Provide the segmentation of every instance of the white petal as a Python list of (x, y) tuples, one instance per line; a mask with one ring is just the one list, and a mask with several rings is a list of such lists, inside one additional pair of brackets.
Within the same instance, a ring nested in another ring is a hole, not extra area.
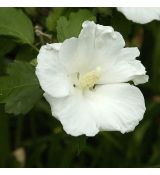
[(133, 131), (138, 124), (140, 120), (142, 120), (145, 110), (145, 105), (144, 98), (140, 90), (136, 87), (132, 85), (125, 83), (120, 83), (122, 84), (118, 84), (99, 86), (96, 90), (94, 98), (94, 105), (92, 102), (92, 108), (96, 109), (95, 112), (95, 117), (100, 130), (116, 131), (120, 131), (122, 133)]
[[(87, 59), (88, 57), (92, 60), (89, 60), (95, 64), (97, 63), (98, 60), (100, 62), (103, 57), (103, 55), (113, 55), (114, 53), (118, 51), (125, 46), (125, 42), (122, 36), (119, 32), (115, 32), (114, 29), (110, 26), (108, 26), (96, 25), (94, 22), (86, 21), (82, 24), (83, 28), (79, 36), (79, 41), (81, 44), (86, 50), (87, 53), (88, 51), (88, 54)], [(86, 47), (87, 45), (87, 49)]]
[(127, 82), (132, 80), (133, 81), (135, 85), (144, 83), (148, 81), (148, 76), (144, 74), (146, 74), (146, 72), (145, 68), (138, 59), (137, 61), (136, 58), (137, 57), (140, 55), (138, 48), (123, 48), (111, 58), (106, 58), (106, 64), (105, 64), (101, 67), (104, 67), (103, 72), (103, 73), (99, 82), (101, 84), (116, 83)]
[(46, 94), (44, 95), (48, 102), (51, 104), (52, 114), (56, 116), (56, 118), (60, 120), (62, 124), (65, 131), (69, 134), (74, 136), (78, 136), (84, 134), (88, 136), (93, 136), (102, 130), (109, 131), (119, 131), (123, 133), (127, 132), (132, 131), (142, 118), (145, 111), (145, 107), (144, 100), (143, 96), (139, 89), (134, 86), (125, 83), (123, 84), (116, 84), (112, 85), (98, 86), (93, 92), (91, 91), (82, 94), (79, 90), (72, 95), (64, 98), (53, 98)]
[(85, 64), (87, 61), (86, 56), (81, 56), (86, 53), (82, 50), (81, 52), (80, 47), (81, 47), (78, 42), (78, 39), (73, 37), (69, 39), (67, 39), (63, 42), (59, 53), (60, 61), (64, 64), (67, 71), (71, 73), (70, 74), (77, 72), (78, 72), (82, 69), (84, 69)]
[(78, 136), (84, 134), (87, 136), (93, 136), (97, 134), (99, 130), (98, 129), (96, 125), (96, 121), (92, 118), (92, 111), (86, 106), (87, 102), (80, 92), (76, 91), (75, 94), (72, 95), (64, 98), (53, 98), (49, 95), (45, 93), (44, 96), (51, 106), (52, 114), (54, 116), (59, 120), (60, 120), (63, 126), (63, 128), (66, 132), (66, 133), (71, 135), (74, 136)]
[(44, 91), (54, 97), (61, 97), (65, 96), (69, 94), (71, 90), (71, 83), (68, 77), (67, 78), (67, 73), (64, 67), (60, 62), (58, 56), (59, 50), (61, 46), (62, 45), (59, 43), (54, 44), (48, 44), (44, 46), (41, 47), (37, 60), (38, 64), (36, 68), (36, 74), (39, 80), (41, 86)]
[(79, 41), (80, 45), (81, 45), (87, 49), (84, 53), (88, 53), (87, 60), (89, 61), (84, 63), (83, 69), (87, 64), (87, 69), (88, 71), (93, 70), (97, 67), (100, 67), (102, 70), (101, 78), (99, 82), (97, 83), (103, 84), (124, 82), (133, 81), (135, 85), (144, 83), (148, 81), (148, 77), (146, 73), (145, 69), (141, 62), (135, 59), (137, 57), (140, 55), (138, 48), (124, 48), (125, 44), (124, 40), (121, 34), (117, 32), (114, 31), (112, 27), (107, 26), (97, 25), (93, 22), (85, 21), (83, 24), (83, 28), (79, 36)]
[(127, 19), (134, 21), (134, 22), (144, 24), (150, 22), (154, 20), (160, 20), (160, 8), (152, 7), (151, 8), (149, 7), (142, 8), (138, 7), (118, 7), (120, 8), (116, 8), (125, 15)]
[(112, 55), (119, 51), (120, 49), (124, 47), (125, 43), (120, 33), (114, 31), (112, 27), (108, 26), (96, 25), (94, 22), (86, 21), (83, 24), (83, 28), (78, 38), (72, 38), (65, 40), (60, 49), (60, 54), (59, 52), (60, 60), (65, 63), (66, 67), (66, 69), (72, 73), (76, 71), (82, 72), (86, 72), (90, 69), (94, 69), (97, 65), (98, 64), (104, 64), (105, 58), (104, 60), (104, 56), (109, 55), (107, 56)]
[[(80, 39), (85, 42), (81, 45), (85, 45), (86, 42), (87, 44), (88, 45), (93, 45), (94, 49), (93, 50), (94, 55), (92, 55), (92, 58), (88, 64), (88, 70), (93, 70), (97, 67), (100, 67), (102, 71), (101, 75), (101, 79), (99, 80), (98, 84), (114, 83), (127, 82), (132, 80), (136, 85), (139, 84), (144, 83), (148, 81), (148, 77), (146, 73), (145, 69), (141, 62), (135, 59), (137, 57), (140, 55), (138, 48), (124, 48), (125, 44), (123, 38), (120, 33), (114, 31), (112, 27), (106, 26), (96, 25), (92, 22), (87, 21), (83, 23), (83, 30), (81, 31), (80, 38)], [(91, 39), (89, 36), (92, 35)], [(93, 32), (93, 28), (95, 28)], [(91, 33), (95, 33), (93, 34), (89, 34)], [(86, 37), (86, 41), (85, 40)]]

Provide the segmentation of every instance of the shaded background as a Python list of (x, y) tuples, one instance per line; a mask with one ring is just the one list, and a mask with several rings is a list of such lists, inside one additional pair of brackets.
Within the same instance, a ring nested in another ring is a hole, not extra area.
[[(5, 102), (0, 99), (0, 167), (160, 167), (160, 22), (156, 21), (143, 25), (134, 23), (128, 20), (119, 12), (114, 8), (24, 8), (16, 9), (19, 13), (23, 14), (31, 23), (25, 23), (33, 28), (34, 41), (28, 42), (23, 42), (16, 39), (23, 37), (12, 31), (13, 29), (18, 30), (24, 26), (24, 20), (20, 20), (19, 16), (15, 14), (15, 9), (10, 8), (0, 8), (0, 76), (6, 75), (6, 68), (15, 60), (33, 64), (33, 73), (34, 71), (35, 59), (38, 53), (37, 51), (44, 43), (60, 42), (67, 38), (78, 35), (81, 29), (82, 22), (87, 19), (96, 21), (98, 24), (114, 26), (112, 27), (121, 33), (125, 39), (127, 46), (138, 46), (141, 52), (140, 59), (144, 65), (150, 78), (148, 83), (139, 86), (145, 97), (147, 109), (144, 118), (136, 128), (134, 132), (123, 134), (116, 132), (101, 132), (93, 138), (88, 138), (84, 136), (76, 137), (71, 137), (64, 132), (59, 121), (52, 117), (49, 105), (42, 97), (41, 89), (37, 98), (31, 106), (29, 106), (30, 100), (35, 97), (31, 93), (29, 102), (23, 106), (18, 107), (18, 101), (13, 100), (12, 104)], [(31, 33), (25, 28), (23, 33), (27, 36)], [(4, 23), (9, 26), (7, 30), (2, 29)], [(19, 69), (19, 74), (23, 73), (23, 69)], [(2, 86), (2, 81), (0, 78), (0, 91)], [(14, 78), (21, 75), (17, 74)], [(24, 100), (28, 97), (23, 96)]]

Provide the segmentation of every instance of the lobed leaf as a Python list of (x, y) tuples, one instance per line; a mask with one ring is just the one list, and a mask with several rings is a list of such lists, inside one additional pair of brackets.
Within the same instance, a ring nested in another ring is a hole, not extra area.
[(60, 17), (57, 23), (57, 37), (59, 42), (63, 42), (65, 39), (73, 37), (78, 37), (79, 34), (82, 27), (82, 23), (86, 20), (96, 21), (96, 17), (92, 14), (92, 12), (86, 9), (82, 9), (84, 10), (79, 10), (79, 11), (75, 13), (71, 13), (69, 17), (69, 19), (68, 19), (65, 17), (64, 16)]
[(42, 91), (39, 87), (39, 85), (35, 72), (34, 68), (31, 64), (18, 61), (15, 62), (10, 64), (10, 65), (7, 70), (8, 76), (0, 77), (0, 103), (5, 103), (5, 109), (7, 113), (12, 113), (16, 115), (20, 114), (24, 114), (30, 111), (31, 109), (34, 105), (42, 96)]
[(57, 21), (64, 12), (65, 10), (66, 9), (62, 7), (60, 8), (55, 8), (51, 11), (50, 11), (49, 15), (46, 19), (46, 25), (49, 31), (51, 31), (55, 32), (56, 30)]

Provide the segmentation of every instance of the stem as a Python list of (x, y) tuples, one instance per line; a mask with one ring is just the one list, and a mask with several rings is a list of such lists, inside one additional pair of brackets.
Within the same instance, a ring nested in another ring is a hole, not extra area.
[(39, 49), (35, 46), (31, 44), (29, 44), (35, 51), (39, 52)]

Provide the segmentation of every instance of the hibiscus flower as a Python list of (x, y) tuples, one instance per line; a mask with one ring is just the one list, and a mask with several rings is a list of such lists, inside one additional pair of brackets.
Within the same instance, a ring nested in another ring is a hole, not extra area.
[(36, 74), (39, 80), (41, 86), (44, 91), (44, 96), (51, 106), (52, 114), (55, 117), (61, 122), (65, 131), (70, 135), (77, 136), (84, 134), (87, 136), (94, 136), (100, 131), (119, 131), (122, 133), (132, 131), (143, 117), (145, 110), (145, 105), (144, 98), (140, 90), (135, 86), (128, 83), (132, 81), (135, 85), (147, 82), (148, 78), (144, 67), (140, 61), (136, 60), (140, 53), (138, 48), (124, 48), (125, 44), (124, 40), (120, 33), (116, 32), (112, 27), (108, 26), (97, 25), (93, 22), (89, 21), (85, 21), (82, 26), (83, 27), (78, 38), (72, 37), (74, 38), (67, 39), (62, 43), (47, 44), (47, 45), (41, 47), (37, 60), (38, 64), (36, 68)]

